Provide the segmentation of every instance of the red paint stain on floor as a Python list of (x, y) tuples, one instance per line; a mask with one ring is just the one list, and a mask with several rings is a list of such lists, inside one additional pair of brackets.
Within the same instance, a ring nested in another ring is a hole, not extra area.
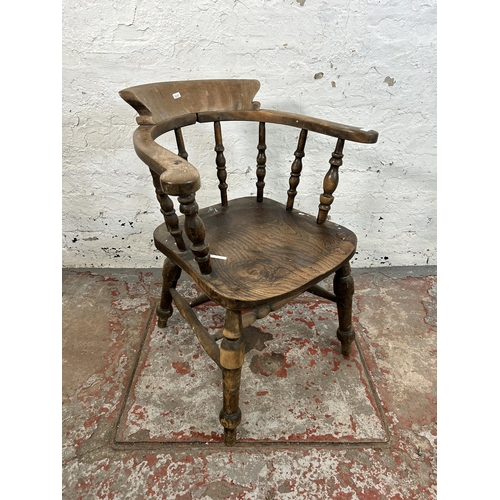
[(299, 316), (294, 320), (304, 323), (308, 328), (312, 329), (316, 326), (315, 325), (314, 321), (310, 320), (306, 320), (305, 318)]
[(353, 417), (353, 415), (350, 415), (350, 419), (352, 428), (354, 433), (356, 433), (357, 427), (356, 423)]
[(188, 362), (181, 362), (177, 361), (179, 362), (174, 362), (173, 361), (172, 366), (176, 371), (176, 372), (182, 375), (184, 375), (190, 373), (191, 369)]
[(223, 441), (223, 437), (222, 426), (220, 434), (214, 431), (209, 435), (205, 433), (195, 431), (192, 427), (186, 434), (184, 431), (172, 432), (173, 441), (179, 441), (183, 442), (192, 441), (192, 442), (199, 441), (204, 442), (217, 441)]

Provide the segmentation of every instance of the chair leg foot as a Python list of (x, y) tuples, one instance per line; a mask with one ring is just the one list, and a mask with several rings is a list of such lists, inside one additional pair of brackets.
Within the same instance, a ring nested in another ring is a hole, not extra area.
[(181, 268), (172, 262), (167, 258), (165, 258), (162, 274), (163, 276), (163, 282), (160, 303), (156, 308), (156, 312), (158, 320), (158, 328), (166, 328), (168, 320), (172, 315), (173, 313), (172, 302), (172, 296), (169, 290), (176, 287), (179, 278), (181, 273)]
[(339, 322), (339, 327), (337, 331), (337, 337), (341, 343), (341, 351), (343, 356), (350, 356), (351, 352), (351, 345), (355, 338), (355, 332), (352, 326), (352, 302), (354, 290), (354, 281), (351, 272), (350, 264), (346, 263), (343, 267), (336, 271), (334, 279), (334, 291), (337, 298), (337, 302)]
[(236, 429), (232, 429), (224, 428), (224, 444), (229, 447), (232, 446), (236, 443)]
[(341, 352), (343, 356), (350, 356), (351, 352), (351, 345), (355, 338), (355, 334), (354, 330), (352, 330), (345, 332), (338, 329), (337, 332), (337, 337), (341, 344)]
[(171, 316), (173, 314), (173, 310), (172, 306), (169, 310), (166, 310), (162, 308), (158, 305), (156, 309), (157, 320), (157, 324), (158, 328), (165, 328), (167, 325), (168, 320)]
[(224, 442), (225, 446), (233, 446), (236, 441), (236, 427), (240, 424), (241, 420), (241, 411), (239, 407), (238, 407), (236, 412), (232, 414), (226, 414), (223, 408), (220, 413), (219, 417), (221, 424), (224, 428)]

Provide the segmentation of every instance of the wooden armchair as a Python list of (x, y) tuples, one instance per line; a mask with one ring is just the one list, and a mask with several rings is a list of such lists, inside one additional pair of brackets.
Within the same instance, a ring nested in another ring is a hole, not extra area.
[[(224, 443), (229, 446), (235, 443), (237, 427), (241, 420), (241, 411), (238, 405), (241, 371), (244, 360), (243, 329), (282, 306), (303, 292), (310, 292), (337, 303), (339, 320), (337, 332), (343, 355), (349, 356), (355, 333), (352, 327), (352, 299), (354, 288), (349, 261), (355, 252), (357, 239), (352, 231), (326, 219), (338, 184), (345, 141), (376, 143), (378, 136), (376, 132), (291, 113), (260, 109), (260, 103), (252, 101), (260, 86), (258, 80), (207, 80), (154, 83), (132, 87), (121, 91), (119, 95), (139, 113), (133, 140), (136, 153), (150, 169), (164, 221), (154, 232), (154, 244), (166, 257), (163, 268), (163, 289), (157, 310), (158, 326), (163, 329), (173, 312), (172, 301), (190, 325), (204, 349), (221, 369), (223, 381), (223, 404), (219, 417), (224, 430)], [(228, 200), (224, 151), (221, 129), (223, 121), (252, 121), (258, 123), (258, 152), (256, 160), (257, 196)], [(338, 138), (323, 183), (317, 218), (293, 209), (301, 172), (308, 131)], [(215, 140), (215, 160), (221, 204), (199, 210), (195, 195), (201, 185), (199, 171), (189, 163), (182, 132), (183, 127), (213, 121)], [(291, 169), (285, 204), (264, 197), (266, 169), (266, 122), (301, 129)], [(221, 345), (200, 323), (192, 307), (211, 300), (227, 309)], [(199, 285), (203, 293), (189, 304), (175, 289), (182, 270)], [(172, 130), (175, 134), (178, 155), (154, 142), (157, 137)], [(318, 286), (319, 282), (334, 273), (334, 294)], [(170, 196), (177, 196), (182, 217), (177, 216)]]

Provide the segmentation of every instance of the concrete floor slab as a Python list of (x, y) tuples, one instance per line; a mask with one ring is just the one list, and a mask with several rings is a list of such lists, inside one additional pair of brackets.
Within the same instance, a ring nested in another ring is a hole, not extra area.
[[(386, 442), (389, 437), (366, 371), (355, 345), (350, 359), (340, 355), (340, 343), (335, 337), (336, 305), (305, 293), (297, 300), (256, 323), (245, 331), (246, 361), (242, 370), (242, 384), (240, 398), (243, 418), (238, 430), (238, 441), (243, 442), (347, 442)], [(165, 330), (152, 326), (146, 337), (116, 438), (117, 442), (222, 442), (222, 429), (217, 416), (222, 405), (222, 379), (216, 364), (206, 355), (181, 315), (176, 310)], [(201, 323), (213, 334), (221, 330), (224, 319), (224, 309), (212, 303), (196, 307)]]
[[(233, 448), (226, 448), (219, 442), (164, 443), (154, 439), (133, 441), (134, 428), (119, 418), (136, 388), (145, 383), (145, 375), (160, 376), (152, 370), (136, 370), (141, 359), (154, 359), (145, 352), (161, 345), (163, 337), (177, 335), (188, 366), (178, 365), (179, 374), (172, 365), (180, 361), (164, 352), (154, 362), (184, 378), (199, 370), (194, 363), (197, 352), (196, 343), (189, 340), (181, 325), (162, 331), (151, 326), (152, 312), (160, 290), (160, 270), (64, 270), (63, 278), (63, 499), (105, 499), (227, 499), (331, 498), (346, 499), (436, 499), (436, 268), (354, 270), (356, 286), (354, 309), (359, 351), (353, 358), (362, 354), (373, 393), (380, 402), (379, 408), (385, 419), (390, 437), (389, 442), (371, 443), (355, 442), (332, 445), (327, 442), (252, 442), (256, 427), (248, 418), (247, 439)], [(314, 346), (326, 348), (335, 368), (336, 348), (328, 335), (323, 335), (323, 313), (313, 314), (307, 303), (299, 300), (291, 306), (292, 316), (281, 310), (282, 329), (263, 331), (273, 336), (273, 341), (258, 341), (245, 358), (249, 377), (258, 376), (269, 385), (248, 385), (257, 402), (265, 407), (265, 396), (256, 395), (283, 381), (295, 380), (304, 388), (307, 379), (319, 384), (328, 368), (330, 377), (340, 373), (326, 362), (309, 367), (307, 349)], [(344, 384), (354, 384), (361, 371), (347, 368), (345, 364)], [(257, 358), (280, 350), (285, 359), (283, 363)], [(299, 418), (293, 424), (314, 430), (318, 421)], [(211, 319), (208, 307), (202, 314), (215, 327), (221, 325), (216, 315)], [(166, 432), (155, 420), (153, 436), (164, 438)], [(300, 325), (304, 344), (289, 340)], [(275, 403), (272, 410), (276, 415), (282, 406), (291, 407), (286, 399)], [(300, 317), (300, 311), (305, 321), (284, 320), (282, 316)], [(188, 294), (197, 292), (186, 281), (183, 290)], [(325, 402), (324, 386), (320, 385), (321, 401)], [(284, 366), (287, 378), (276, 375)], [(144, 339), (144, 332), (151, 332), (149, 344)], [(126, 442), (116, 441), (121, 432)], [(149, 391), (153, 401), (158, 393)], [(195, 391), (187, 399), (196, 400)], [(299, 382), (301, 372), (308, 376)], [(147, 426), (140, 422), (139, 432)]]

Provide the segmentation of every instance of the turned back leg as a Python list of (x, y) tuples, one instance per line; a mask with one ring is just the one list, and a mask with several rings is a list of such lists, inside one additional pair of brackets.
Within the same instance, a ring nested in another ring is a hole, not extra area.
[(160, 303), (157, 307), (156, 311), (158, 318), (158, 327), (163, 328), (167, 326), (167, 320), (173, 315), (172, 300), (172, 296), (169, 290), (176, 287), (179, 278), (181, 273), (181, 268), (167, 258), (165, 258), (162, 275), (163, 275), (163, 282)]
[(354, 281), (351, 272), (350, 263), (346, 263), (343, 267), (336, 271), (334, 279), (334, 292), (337, 298), (339, 325), (337, 332), (337, 337), (341, 343), (341, 350), (343, 355), (349, 356), (351, 352), (351, 345), (355, 338), (355, 333), (352, 326), (352, 304), (354, 289)]

